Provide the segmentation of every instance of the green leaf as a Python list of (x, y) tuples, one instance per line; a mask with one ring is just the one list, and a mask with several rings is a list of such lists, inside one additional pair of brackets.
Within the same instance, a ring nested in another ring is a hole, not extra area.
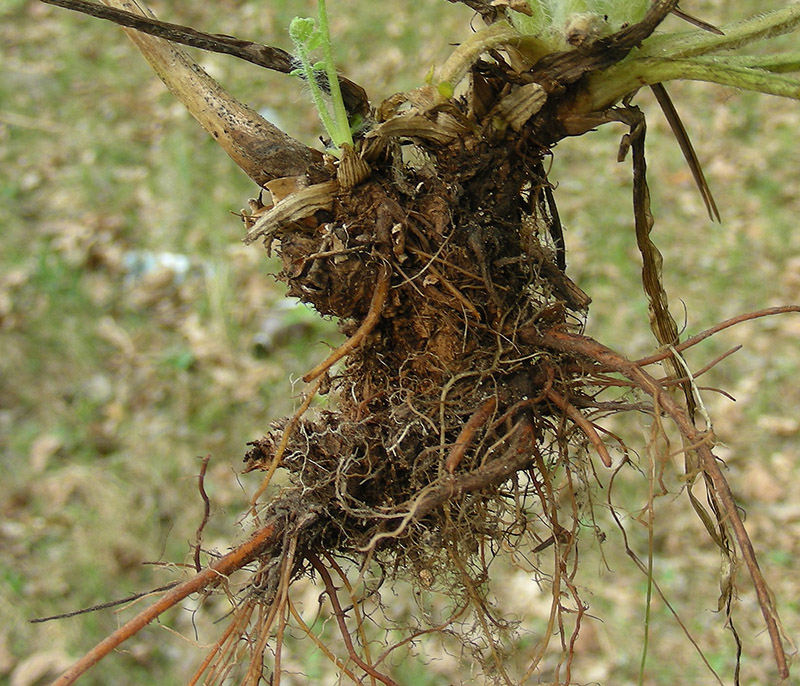
[(307, 43), (307, 48), (311, 51), (318, 49), (322, 47), (324, 38), (322, 32), (319, 30), (315, 30), (313, 34), (310, 37)]
[(444, 99), (448, 100), (452, 98), (454, 94), (454, 87), (450, 82), (444, 81), (437, 84), (437, 89), (440, 96)]
[[(289, 34), (295, 45), (295, 54), (303, 67), (291, 73), (300, 74), (308, 84), (311, 96), (322, 123), (333, 144), (333, 154), (337, 154), (342, 145), (353, 145), (352, 135), (340, 88), (330, 40), (325, 0), (318, 0), (318, 26), (313, 18), (293, 18), (289, 28)], [(312, 63), (312, 53), (316, 50), (321, 50), (323, 59)], [(318, 77), (320, 72), (327, 74), (327, 85)], [(331, 112), (325, 99), (328, 99), (332, 107)]]
[(306, 18), (296, 17), (292, 19), (289, 28), (289, 33), (290, 37), (294, 43), (299, 45), (308, 46), (309, 42), (313, 40), (316, 29), (316, 21), (312, 18)]

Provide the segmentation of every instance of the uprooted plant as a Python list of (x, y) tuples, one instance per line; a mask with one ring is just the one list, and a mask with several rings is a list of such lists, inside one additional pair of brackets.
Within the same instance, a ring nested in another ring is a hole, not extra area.
[[(682, 352), (717, 330), (757, 316), (800, 310), (792, 306), (744, 315), (681, 344), (661, 281), (661, 255), (649, 237), (653, 225), (646, 177), (644, 116), (630, 101), (637, 88), (651, 85), (667, 114), (712, 216), (718, 215), (696, 158), (662, 82), (679, 77), (706, 80), (799, 98), (800, 82), (783, 75), (799, 66), (795, 57), (709, 56), (793, 29), (800, 20), (800, 5), (720, 29), (678, 11), (676, 0), (632, 3), (466, 2), (487, 24), (467, 38), (424, 86), (371, 107), (363, 90), (333, 70), (324, 3), (320, 2), (320, 29), (304, 19), (292, 27), (300, 61), (275, 48), (200, 32), (91, 3), (44, 0), (121, 22), (164, 81), (243, 169), (272, 196), (268, 204), (258, 199), (244, 216), (247, 243), (261, 242), (279, 256), (288, 293), (339, 320), (347, 341), (304, 377), (307, 387), (299, 410), (250, 447), (245, 470), (265, 472), (251, 502), (255, 530), (249, 540), (168, 592), (64, 674), (56, 684), (68, 685), (97, 660), (187, 595), (225, 586), (234, 570), (250, 570), (248, 583), (234, 595), (229, 622), (190, 683), (221, 683), (235, 674), (241, 683), (256, 684), (268, 670), (280, 682), (283, 639), (290, 625), (307, 635), (349, 679), (394, 684), (386, 660), (394, 650), (432, 632), (460, 636), (494, 679), (521, 684), (539, 667), (551, 637), (559, 636), (563, 656), (552, 668), (554, 682), (570, 682), (574, 644), (587, 608), (575, 582), (578, 536), (590, 531), (592, 499), (577, 495), (592, 488), (594, 470), (614, 467), (598, 417), (635, 410), (652, 416), (654, 436), (666, 437), (662, 424), (671, 423), (682, 441), (688, 498), (732, 567), (744, 561), (758, 596), (781, 677), (788, 674), (777, 614), (714, 449), (715, 435)], [(643, 261), (643, 282), (660, 353), (634, 362), (581, 333), (590, 298), (566, 275), (565, 241), (546, 164), (556, 142), (614, 121), (627, 127), (619, 157), (632, 156), (635, 233)], [(181, 50), (161, 38), (231, 54), (307, 80), (332, 142), (330, 154), (321, 154), (291, 139), (219, 89)], [(519, 674), (505, 662), (513, 624), (494, 614), (487, 597), (496, 558), (527, 556), (553, 597), (547, 628)], [(401, 578), (449, 597), (448, 611), (388, 636), (379, 656), (365, 618), (382, 606), (381, 588)], [(324, 584), (344, 651), (340, 656), (307, 626), (292, 601), (292, 583), (310, 573)], [(698, 27), (683, 33), (652, 35), (669, 12), (679, 12)], [(323, 411), (308, 410), (318, 393), (334, 398)], [(277, 468), (289, 473), (289, 486), (269, 487)], [(732, 581), (722, 592), (727, 617), (735, 602)], [(650, 366), (663, 362), (671, 374), (660, 379)], [(313, 64), (310, 49), (324, 48), (324, 62)], [(705, 489), (705, 507), (693, 488)]]

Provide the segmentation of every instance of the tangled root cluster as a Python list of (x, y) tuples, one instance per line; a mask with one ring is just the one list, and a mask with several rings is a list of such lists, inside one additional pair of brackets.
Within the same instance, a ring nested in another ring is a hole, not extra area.
[[(381, 580), (402, 578), (449, 595), (456, 609), (440, 630), (470, 606), (485, 637), (476, 655), (482, 662), (490, 652), (494, 669), (510, 684), (495, 638), (509, 624), (493, 616), (485, 595), (490, 566), (501, 551), (530, 559), (552, 545), (553, 563), (548, 574), (554, 597), (548, 627), (523, 681), (535, 670), (558, 621), (565, 655), (570, 653), (586, 608), (573, 583), (579, 530), (592, 513), (583, 510), (596, 456), (608, 467), (612, 460), (591, 419), (592, 413), (656, 408), (673, 421), (707, 486), (710, 515), (689, 491), (693, 505), (733, 567), (737, 563), (733, 540), (738, 540), (758, 594), (777, 656), (781, 645), (771, 603), (728, 486), (712, 452), (713, 432), (695, 426), (689, 384), (685, 381), (688, 409), (675, 399), (669, 379), (656, 380), (644, 367), (669, 356), (669, 351), (644, 363), (633, 363), (580, 333), (590, 300), (565, 274), (564, 240), (544, 162), (552, 146), (569, 131), (593, 126), (591, 119), (563, 126), (569, 90), (541, 76), (526, 80), (497, 54), (472, 66), (470, 87), (464, 97), (442, 101), (431, 87), (393, 97), (379, 108), (365, 134), (313, 180), (295, 180), (295, 189), (249, 224), (248, 241), (260, 238), (280, 256), (289, 293), (339, 321), (348, 341), (303, 379), (314, 383), (297, 413), (254, 444), (245, 458), (248, 470), (267, 471), (259, 496), (279, 466), (289, 474), (288, 482), (261, 513), (280, 520), (284, 535), (268, 553), (276, 570), (267, 598), (285, 603), (290, 580), (312, 569), (324, 582), (350, 658), (375, 679), (395, 683), (356, 655), (330, 573), (333, 568), (348, 588), (359, 632), (359, 606), (376, 588), (357, 598), (335, 558), (354, 560), (363, 573), (374, 562), (382, 569)], [(620, 151), (633, 147), (635, 223), (645, 266), (645, 288), (664, 339), (673, 327), (660, 281), (660, 255), (647, 236), (652, 225), (644, 169), (644, 121), (636, 107), (601, 113), (599, 122), (622, 121), (632, 127)], [(628, 386), (653, 403), (597, 399), (608, 386)], [(307, 412), (317, 393), (333, 395), (329, 409)], [(579, 53), (562, 64), (566, 79), (575, 73)], [(722, 594), (729, 609), (733, 596), (732, 584)]]
[[(501, 550), (542, 549), (554, 544), (566, 569), (579, 526), (578, 512), (559, 520), (564, 503), (575, 503), (555, 485), (566, 472), (577, 489), (591, 478), (592, 461), (579, 409), (596, 406), (585, 365), (568, 354), (543, 348), (539, 339), (545, 331), (580, 332), (590, 299), (565, 275), (562, 233), (544, 163), (549, 148), (507, 126), (498, 133), (490, 116), (478, 120), (466, 99), (459, 111), (427, 114), (433, 124), (460, 122), (460, 135), (444, 144), (386, 138), (373, 152), (369, 179), (336, 196), (331, 208), (318, 213), (316, 221), (290, 224), (268, 237), (284, 265), (279, 277), (288, 284), (290, 293), (324, 313), (340, 318), (342, 331), (357, 342), (335, 373), (324, 367), (317, 388), (334, 396), (333, 409), (300, 413), (280, 423), (246, 455), (248, 469), (274, 470), (278, 463), (289, 475), (289, 483), (275, 500), (318, 515), (297, 544), (308, 560), (331, 554), (379, 564), (386, 578), (402, 578), (421, 588), (436, 588), (460, 607), (468, 603), (477, 614), (490, 614), (482, 599), (492, 562)], [(494, 617), (482, 625), (491, 635), (507, 623)]]
[[(650, 411), (657, 435), (664, 417), (674, 423), (687, 458), (686, 493), (732, 570), (738, 566), (735, 539), (756, 591), (781, 677), (789, 678), (776, 612), (729, 487), (713, 453), (714, 437), (710, 422), (698, 429), (694, 415), (693, 379), (679, 352), (710, 333), (680, 344), (661, 281), (661, 256), (649, 236), (652, 226), (644, 156), (644, 120), (638, 109), (625, 104), (589, 113), (580, 89), (583, 77), (617, 63), (644, 40), (677, 4), (675, 0), (654, 1), (642, 21), (608, 36), (567, 37), (576, 50), (542, 55), (516, 33), (490, 32), (460, 46), (443, 67), (441, 83), (391, 98), (374, 111), (355, 143), (302, 175), (267, 182), (274, 204), (246, 217), (248, 243), (260, 238), (278, 253), (288, 293), (339, 321), (348, 341), (303, 378), (310, 385), (298, 412), (254, 444), (246, 457), (247, 469), (267, 472), (253, 500), (255, 530), (248, 540), (203, 569), (200, 560), (203, 520), (198, 531), (194, 577), (176, 586), (70, 668), (56, 684), (67, 686), (91, 665), (182, 598), (220, 585), (235, 599), (228, 625), (189, 683), (230, 683), (234, 670), (246, 671), (241, 683), (256, 684), (265, 680), (265, 654), (273, 649), (275, 683), (280, 682), (282, 649), (290, 620), (354, 683), (364, 682), (354, 664), (374, 682), (396, 685), (380, 666), (392, 651), (427, 633), (456, 634), (497, 681), (525, 683), (539, 666), (551, 637), (560, 634), (561, 652), (551, 682), (571, 681), (570, 660), (586, 608), (575, 585), (578, 531), (590, 521), (594, 454), (609, 468), (613, 464), (592, 416), (634, 409)], [(654, 332), (665, 351), (635, 363), (580, 333), (590, 299), (566, 276), (564, 239), (544, 162), (556, 141), (613, 120), (630, 126), (619, 153), (633, 152), (634, 223)], [(491, 564), (502, 552), (550, 586), (553, 595), (546, 627), (517, 679), (505, 669), (511, 653), (496, 639), (514, 624), (493, 612), (487, 590)], [(436, 621), (426, 610), (406, 625), (382, 626), (385, 651), (372, 659), (366, 619), (370, 605), (383, 610), (379, 587), (387, 578), (441, 591), (450, 601)], [(291, 600), (288, 587), (307, 572), (323, 582), (347, 658), (339, 659), (305, 621)], [(288, 482), (265, 504), (259, 501), (278, 467), (288, 473)], [(610, 386), (632, 389), (641, 401), (599, 400), (599, 393)], [(645, 368), (667, 358), (679, 378), (655, 379)], [(231, 589), (230, 576), (256, 562), (238, 599)], [(505, 2), (473, 3), (490, 23)], [(694, 479), (705, 483), (708, 508), (691, 493)], [(334, 396), (327, 409), (308, 411), (317, 394)], [(729, 615), (734, 592), (731, 576), (720, 598)], [(360, 578), (353, 585), (339, 561), (354, 562)], [(543, 573), (536, 555), (549, 547), (553, 564)], [(453, 89), (469, 74), (466, 93), (454, 99)], [(383, 573), (365, 583), (373, 564)], [(748, 316), (799, 310), (790, 306)], [(669, 389), (683, 388), (685, 405)], [(343, 609), (340, 592), (352, 601)]]

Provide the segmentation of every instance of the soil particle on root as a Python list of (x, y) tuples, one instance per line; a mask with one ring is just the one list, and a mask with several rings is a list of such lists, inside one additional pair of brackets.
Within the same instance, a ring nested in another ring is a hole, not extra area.
[[(509, 453), (527, 452), (527, 465), (553, 463), (564, 450), (562, 411), (549, 400), (545, 389), (555, 386), (568, 398), (577, 374), (560, 369), (558, 357), (520, 339), (517, 332), (522, 328), (580, 330), (589, 300), (564, 273), (562, 248), (554, 239), (558, 221), (543, 164), (548, 147), (508, 128), (491, 140), (484, 135), (488, 122), (475, 121), (472, 134), (443, 145), (403, 138), (387, 141), (367, 181), (339, 194), (315, 227), (291, 225), (272, 238), (283, 267), (278, 277), (289, 285), (289, 294), (340, 320), (343, 333), (352, 335), (366, 316), (381, 273), (390, 270), (390, 290), (376, 324), (327, 382), (336, 409), (301, 417), (285, 440), (286, 422), (254, 444), (246, 459), (249, 469), (269, 469), (282, 438), (286, 444), (279, 461), (306, 505), (320, 512), (316, 544), (330, 551), (351, 552), (375, 548), (383, 555), (419, 556), (422, 543), (446, 535), (469, 556), (477, 536), (502, 536), (495, 524), (503, 496), (496, 484), (451, 502), (446, 517), (439, 509), (401, 525), (422, 494), (458, 473), (467, 473)], [(434, 556), (443, 549), (438, 543), (424, 554)], [(470, 110), (466, 98), (460, 102), (464, 119)]]

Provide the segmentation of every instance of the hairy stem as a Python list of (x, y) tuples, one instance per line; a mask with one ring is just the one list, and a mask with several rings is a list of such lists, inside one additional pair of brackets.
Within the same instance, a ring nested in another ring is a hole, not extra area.
[(684, 59), (650, 57), (626, 61), (602, 73), (589, 76), (588, 89), (590, 95), (581, 108), (588, 112), (604, 110), (619, 101), (622, 96), (646, 85), (652, 85), (675, 80), (687, 80), (702, 81), (735, 88), (795, 99), (800, 99), (800, 80), (787, 77), (766, 69), (741, 65), (741, 60), (728, 62), (725, 58), (709, 56)]
[(800, 26), (800, 3), (794, 3), (783, 8), (757, 15), (747, 19), (720, 26), (721, 35), (702, 30), (666, 34), (652, 37), (642, 48), (638, 56), (655, 56), (681, 58), (705, 55), (717, 52), (736, 49), (752, 43), (765, 40), (791, 32)]
[(586, 83), (586, 99), (581, 103), (580, 110), (587, 112), (602, 110), (618, 102), (627, 94), (643, 86), (676, 79), (705, 81), (800, 100), (800, 81), (777, 76), (776, 73), (795, 70), (798, 65), (797, 53), (767, 58), (755, 58), (748, 63), (747, 58), (722, 56), (712, 57), (713, 53), (735, 49), (796, 30), (800, 24), (800, 2), (789, 6), (744, 20), (721, 26), (722, 33), (718, 34), (703, 30), (664, 34), (650, 38), (626, 59), (604, 71), (591, 74)]
[(332, 136), (333, 144), (339, 147), (345, 144), (352, 145), (353, 141), (349, 125), (347, 112), (344, 105), (337, 72), (333, 55), (325, 0), (318, 0), (318, 12), (320, 28), (323, 38), (322, 45), (324, 61), (330, 90), (331, 102), (333, 107), (334, 129)]

